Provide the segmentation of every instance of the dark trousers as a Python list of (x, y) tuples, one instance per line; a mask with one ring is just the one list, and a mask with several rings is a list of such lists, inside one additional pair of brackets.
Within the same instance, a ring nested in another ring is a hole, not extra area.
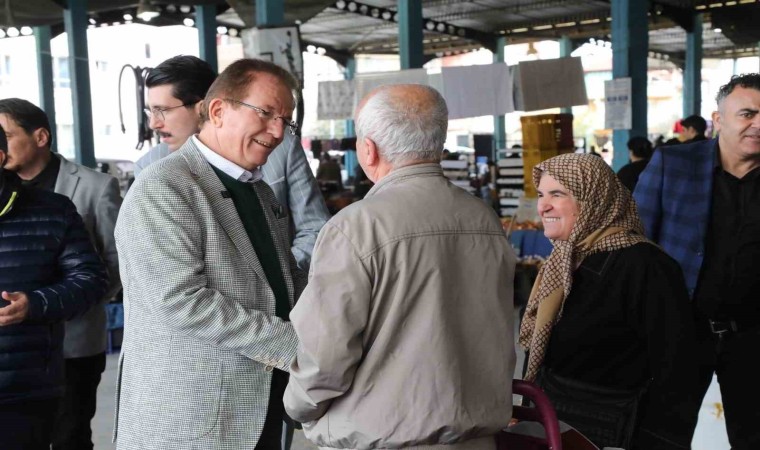
[(273, 450), (280, 449), (282, 445), (282, 434), (284, 411), (283, 398), (284, 392), (288, 382), (288, 374), (275, 368), (272, 375), (272, 382), (267, 413), (262, 433), (255, 448), (257, 450)]
[(105, 352), (93, 356), (65, 359), (65, 393), (59, 407), (53, 439), (53, 450), (93, 450), (91, 423), (96, 411), (97, 389), (101, 379), (101, 375), (105, 369), (106, 361)]
[(0, 447), (4, 450), (48, 450), (50, 445), (52, 428), (59, 401), (58, 399), (42, 399), (10, 404), (0, 406)]
[(697, 333), (700, 346), (699, 350), (700, 366), (700, 399), (707, 392), (714, 373), (716, 373), (720, 388), (726, 421), (728, 438), (733, 450), (741, 450), (760, 449), (760, 384), (757, 380), (757, 373), (751, 369), (760, 346), (760, 327), (744, 329), (737, 332), (727, 332), (721, 337), (711, 332), (707, 320), (697, 320)]

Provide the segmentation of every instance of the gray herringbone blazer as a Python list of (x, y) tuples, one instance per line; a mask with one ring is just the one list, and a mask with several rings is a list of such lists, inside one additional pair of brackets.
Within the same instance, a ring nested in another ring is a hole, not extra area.
[[(119, 450), (152, 449), (253, 449), (262, 431), (268, 404), (272, 367), (287, 370), (295, 354), (297, 339), (291, 325), (275, 317), (275, 298), (231, 198), (222, 194), (225, 188), (191, 139), (182, 148), (146, 169), (127, 194), (116, 225), (116, 239), (124, 291), (125, 329), (119, 368), (115, 438)], [(287, 237), (288, 217), (277, 203), (271, 190), (264, 181), (252, 185), (260, 198), (272, 233), (292, 306), (305, 283), (305, 277), (296, 267)]]

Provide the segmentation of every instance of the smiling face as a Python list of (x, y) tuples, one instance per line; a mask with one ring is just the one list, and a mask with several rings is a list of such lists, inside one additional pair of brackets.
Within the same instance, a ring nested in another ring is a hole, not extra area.
[(247, 94), (238, 101), (267, 111), (263, 113), (245, 106), (221, 99), (214, 99), (209, 107), (210, 119), (218, 146), (210, 146), (222, 156), (247, 170), (252, 170), (265, 164), (270, 154), (282, 141), (287, 130), (285, 122), (291, 120), (294, 107), (292, 91), (273, 75), (266, 73), (257, 73), (253, 82), (248, 85)]
[(148, 89), (146, 107), (152, 110), (164, 110), (162, 119), (162, 113), (154, 113), (149, 121), (149, 125), (158, 135), (162, 143), (167, 144), (170, 151), (176, 150), (184, 144), (190, 136), (198, 132), (199, 124), (199, 108), (198, 103), (187, 106), (182, 106), (182, 101), (173, 96), (173, 85), (167, 84), (152, 87)]
[(716, 129), (719, 133), (719, 142), (721, 154), (731, 155), (732, 159), (745, 160), (760, 159), (760, 90), (738, 86), (719, 104), (719, 111), (712, 114)]
[(541, 177), (538, 188), (538, 206), (537, 208), (543, 224), (545, 236), (549, 239), (558, 240), (568, 240), (575, 224), (580, 210), (577, 202), (570, 191), (555, 179), (544, 172)]

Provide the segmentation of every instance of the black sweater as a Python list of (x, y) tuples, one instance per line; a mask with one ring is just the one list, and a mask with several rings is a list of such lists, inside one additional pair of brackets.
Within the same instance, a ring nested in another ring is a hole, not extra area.
[[(696, 386), (696, 366), (693, 315), (681, 269), (676, 262), (653, 244), (642, 243), (616, 251), (599, 253), (589, 256), (573, 274), (573, 286), (564, 306), (562, 317), (553, 329), (544, 364), (560, 375), (603, 386), (622, 388), (635, 388), (651, 383), (642, 404), (641, 427), (648, 431), (646, 439), (666, 438), (688, 449), (701, 400), (694, 393), (700, 391)], [(636, 448), (679, 448), (681, 447), (649, 442)]]

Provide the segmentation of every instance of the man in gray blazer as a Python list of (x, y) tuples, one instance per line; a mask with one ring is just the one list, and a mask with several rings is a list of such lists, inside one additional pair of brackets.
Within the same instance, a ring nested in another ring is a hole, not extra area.
[(109, 287), (101, 302), (83, 314), (65, 323), (64, 349), (66, 390), (59, 411), (53, 436), (53, 449), (92, 449), (90, 421), (95, 416), (97, 388), (105, 368), (106, 332), (106, 318), (105, 303), (113, 298), (121, 287), (114, 235), (114, 228), (122, 200), (118, 182), (115, 178), (74, 163), (50, 151), (52, 134), (47, 116), (40, 108), (23, 99), (9, 98), (0, 100), (0, 115), (9, 135), (8, 162), (6, 168), (17, 173), (25, 185), (59, 193), (71, 199), (80, 215), (98, 254), (106, 264), (110, 280)]
[[(180, 148), (198, 130), (201, 102), (216, 75), (207, 63), (194, 56), (180, 55), (168, 59), (151, 70), (146, 79), (149, 124), (162, 141), (135, 163), (134, 176), (138, 176), (145, 168)], [(320, 190), (306, 158), (298, 136), (286, 134), (281, 144), (276, 147), (265, 165), (261, 169), (264, 181), (270, 185), (279, 203), (289, 209), (291, 215), (292, 251), (300, 268), (308, 272), (312, 251), (319, 231), (330, 217)]]
[(260, 169), (286, 133), (296, 131), (291, 117), (295, 102), (296, 81), (284, 69), (266, 61), (243, 59), (232, 64), (215, 80), (203, 102), (201, 133), (190, 138), (180, 149), (148, 167), (128, 191), (116, 228), (116, 239), (124, 285), (125, 331), (120, 360), (115, 436), (118, 449), (274, 449), (279, 447), (283, 412), (282, 397), (297, 344), (288, 314), (306, 281), (289, 249), (287, 209), (277, 201), (270, 187), (263, 181)]

